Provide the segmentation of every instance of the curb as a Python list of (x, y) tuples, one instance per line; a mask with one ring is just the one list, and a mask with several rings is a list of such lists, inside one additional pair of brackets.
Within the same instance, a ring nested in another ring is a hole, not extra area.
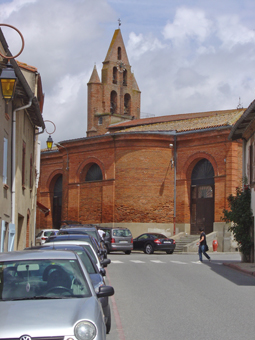
[(227, 266), (233, 269), (240, 271), (244, 273), (255, 277), (255, 271), (251, 271), (241, 268), (240, 267), (240, 266), (234, 264), (228, 263), (223, 263), (223, 265)]

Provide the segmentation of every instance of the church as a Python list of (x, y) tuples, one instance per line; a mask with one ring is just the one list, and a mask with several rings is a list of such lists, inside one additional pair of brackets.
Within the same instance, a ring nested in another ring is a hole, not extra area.
[(87, 137), (60, 141), (57, 148), (50, 150), (42, 150), (40, 177), (38, 192), (38, 204), (46, 209), (37, 210), (37, 229), (58, 228), (65, 220), (109, 226), (127, 226), (135, 237), (147, 231), (157, 231), (169, 236), (180, 234), (198, 235), (200, 227), (204, 227), (207, 234), (217, 231), (224, 235), (225, 224), (222, 220), (223, 209), (228, 207), (227, 198), (240, 184), (242, 176), (242, 142), (238, 140), (230, 141), (228, 137), (233, 126), (246, 110), (241, 108), (219, 111), (188, 113), (140, 119), (141, 92), (130, 65), (120, 29), (116, 29), (104, 61), (100, 77), (95, 66), (88, 83), (87, 122)]

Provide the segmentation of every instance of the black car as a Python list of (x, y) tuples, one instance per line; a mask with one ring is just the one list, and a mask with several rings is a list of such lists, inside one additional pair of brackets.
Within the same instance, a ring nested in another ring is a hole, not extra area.
[[(98, 292), (100, 286), (105, 285), (105, 281), (103, 277), (106, 274), (104, 269), (101, 267), (100, 272), (90, 254), (84, 246), (71, 244), (66, 245), (62, 244), (57, 244), (51, 245), (50, 243), (46, 246), (40, 246), (25, 248), (25, 250), (61, 250), (72, 251), (76, 253), (80, 258), (82, 262), (86, 268), (90, 277), (96, 293)], [(111, 314), (109, 300), (108, 296), (99, 298), (99, 300), (102, 306), (104, 312), (106, 327), (107, 335), (110, 331), (111, 327)]]
[(143, 253), (149, 254), (153, 254), (154, 251), (164, 251), (168, 254), (172, 254), (173, 253), (176, 246), (175, 241), (174, 239), (167, 238), (165, 235), (157, 233), (144, 233), (133, 240), (133, 249), (136, 250), (141, 250), (145, 252)]

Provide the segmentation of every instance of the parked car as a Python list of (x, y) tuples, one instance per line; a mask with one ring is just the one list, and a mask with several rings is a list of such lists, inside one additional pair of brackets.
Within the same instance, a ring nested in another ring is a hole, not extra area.
[[(104, 269), (100, 267), (99, 270), (97, 266), (89, 252), (84, 245), (68, 244), (54, 244), (50, 243), (45, 245), (25, 248), (25, 250), (54, 250), (58, 251), (59, 250), (73, 251), (79, 256), (87, 270), (89, 274), (96, 293), (99, 291), (99, 287), (106, 285), (105, 282), (104, 277), (106, 274)], [(102, 306), (105, 318), (106, 330), (107, 335), (110, 331), (111, 327), (111, 313), (108, 296), (99, 298)]]
[(35, 240), (36, 245), (42, 245), (50, 235), (55, 235), (60, 231), (57, 229), (44, 229), (40, 231), (36, 236), (36, 240)]
[[(114, 289), (109, 286), (101, 286), (96, 294), (88, 273), (77, 253), (66, 251), (49, 251), (38, 250), (34, 251), (19, 251), (0, 254), (0, 301), (1, 339), (50, 339), (68, 339), (106, 340), (106, 330), (102, 308), (98, 298), (114, 295)], [(38, 311), (41, 312), (38, 318)]]
[(89, 242), (90, 238), (86, 237), (77, 238), (75, 239), (68, 237), (62, 237), (67, 235), (61, 235), (61, 239), (59, 237), (55, 243), (53, 239), (52, 242), (47, 242), (42, 245), (42, 246), (46, 246), (50, 245), (54, 246), (59, 244), (64, 245), (72, 244), (75, 245), (80, 245), (84, 247), (89, 252), (97, 266), (100, 272), (103, 268), (107, 267), (107, 265), (111, 263), (111, 259), (106, 259), (103, 257), (99, 258), (97, 251), (93, 245)]
[(101, 249), (98, 244), (93, 237), (87, 234), (64, 234), (60, 235), (58, 234), (54, 236), (51, 236), (47, 239), (45, 243), (56, 242), (66, 241), (71, 240), (83, 240), (91, 244), (97, 253), (100, 259), (100, 261), (105, 258), (105, 250)]
[(105, 232), (105, 237), (104, 237), (107, 250), (108, 253), (116, 251), (124, 251), (126, 255), (127, 254), (130, 254), (132, 249), (133, 249), (133, 238), (131, 232), (128, 228), (117, 228), (101, 227), (99, 228)]
[(98, 246), (104, 253), (105, 259), (107, 256), (107, 250), (105, 246), (104, 242), (98, 232), (97, 228), (93, 225), (84, 225), (81, 224), (77, 225), (70, 225), (61, 227), (58, 233), (58, 235), (73, 234), (87, 234), (93, 237), (98, 244)]
[(168, 238), (165, 235), (157, 233), (144, 233), (133, 240), (133, 249), (136, 250), (140, 250), (147, 254), (151, 254), (155, 251), (164, 251), (168, 254), (172, 254), (173, 253), (176, 246), (175, 241), (174, 239)]

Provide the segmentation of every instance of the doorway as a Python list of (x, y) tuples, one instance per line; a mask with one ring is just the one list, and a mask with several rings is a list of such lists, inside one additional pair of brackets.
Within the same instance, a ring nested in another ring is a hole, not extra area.
[(195, 166), (192, 172), (191, 179), (191, 205), (190, 203), (191, 234), (194, 235), (199, 234), (199, 228), (203, 228), (206, 234), (213, 232), (214, 214), (214, 170), (212, 164), (206, 159), (201, 159)]
[(63, 175), (59, 176), (55, 183), (54, 187), (53, 202), (53, 212), (52, 216), (53, 222), (53, 228), (59, 229), (61, 225), (62, 206), (62, 176)]

